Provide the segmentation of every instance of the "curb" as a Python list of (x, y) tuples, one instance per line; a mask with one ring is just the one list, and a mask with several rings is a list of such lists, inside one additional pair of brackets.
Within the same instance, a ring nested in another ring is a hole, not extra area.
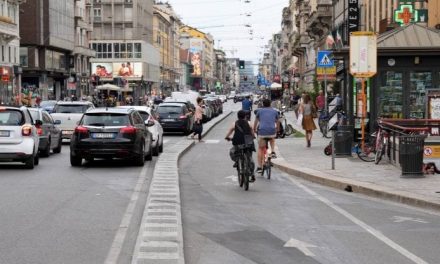
[[(183, 231), (181, 212), (181, 204), (179, 180), (178, 166), (179, 158), (192, 148), (195, 144), (193, 140), (189, 140), (185, 138), (174, 144), (164, 153), (160, 155), (156, 164), (150, 186), (146, 204), (144, 210), (131, 264), (184, 264)], [(229, 116), (233, 112), (231, 111), (218, 117), (205, 126), (202, 136), (205, 136), (215, 126)]]
[(412, 206), (421, 207), (419, 208), (427, 209), (440, 210), (440, 202), (430, 201), (425, 197), (404, 191), (397, 191), (372, 183), (362, 182), (331, 175), (309, 168), (298, 168), (288, 163), (282, 158), (278, 158), (272, 161), (275, 167), (293, 177), (297, 177), (325, 186), (343, 190), (349, 186), (351, 187), (352, 192), (358, 193), (369, 196), (388, 200)]

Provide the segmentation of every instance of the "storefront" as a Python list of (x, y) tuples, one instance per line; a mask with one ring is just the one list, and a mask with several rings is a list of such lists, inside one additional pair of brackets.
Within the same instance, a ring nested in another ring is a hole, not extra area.
[[(427, 106), (427, 90), (440, 89), (440, 32), (418, 24), (412, 24), (382, 34), (378, 38), (378, 69), (377, 74), (366, 82), (368, 117), (375, 121), (378, 117), (397, 118), (427, 118), (426, 110)], [(356, 118), (359, 107), (357, 100), (361, 85), (360, 81), (349, 75), (349, 82), (345, 83), (348, 92), (344, 96), (344, 104), (352, 125), (358, 123)], [(334, 54), (342, 57), (345, 61), (349, 61), (349, 49), (344, 49)], [(370, 122), (370, 129), (375, 122)], [(345, 67), (345, 71), (349, 73), (349, 69)]]

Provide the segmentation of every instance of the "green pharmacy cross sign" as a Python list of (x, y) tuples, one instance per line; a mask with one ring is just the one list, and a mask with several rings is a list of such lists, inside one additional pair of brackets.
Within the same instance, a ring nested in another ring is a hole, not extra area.
[(418, 10), (415, 10), (413, 6), (411, 5), (402, 5), (399, 7), (401, 8), (394, 11), (394, 17), (395, 21), (401, 25), (407, 25), (411, 23), (411, 22), (415, 22), (419, 20), (418, 15)]

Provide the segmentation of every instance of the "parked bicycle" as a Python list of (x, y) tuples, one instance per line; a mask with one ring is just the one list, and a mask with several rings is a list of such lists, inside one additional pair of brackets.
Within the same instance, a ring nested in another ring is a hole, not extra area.
[(282, 108), (279, 112), (280, 114), (279, 119), (280, 125), (280, 129), (277, 134), (277, 137), (282, 138), (289, 136), (296, 132), (292, 125), (287, 123), (287, 119), (285, 115), (286, 106), (282, 106)]
[[(375, 137), (375, 133), (374, 133), (370, 135), (370, 140), (364, 143), (363, 149), (361, 143), (358, 143), (353, 146), (352, 150), (352, 154), (358, 155), (359, 159), (360, 159), (366, 162), (372, 162), (376, 160), (376, 148), (375, 146), (376, 142)], [(324, 149), (324, 154), (328, 156), (332, 155), (333, 150), (332, 147), (332, 143), (330, 140), (330, 142)]]

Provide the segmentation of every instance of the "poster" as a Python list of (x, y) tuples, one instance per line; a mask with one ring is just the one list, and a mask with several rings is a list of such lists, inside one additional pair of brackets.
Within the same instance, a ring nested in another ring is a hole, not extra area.
[(102, 78), (127, 77), (136, 77), (140, 78), (143, 74), (143, 66), (141, 62), (132, 62), (126, 61), (128, 62), (106, 63), (92, 63), (92, 75), (98, 76)]
[(191, 60), (191, 64), (193, 67), (193, 71), (191, 75), (194, 76), (199, 77), (197, 76), (202, 76), (202, 57), (201, 52), (197, 51), (198, 52), (191, 52), (190, 54)]
[(112, 78), (113, 67), (113, 63), (92, 63), (92, 74), (93, 74), (100, 77), (104, 77)]

